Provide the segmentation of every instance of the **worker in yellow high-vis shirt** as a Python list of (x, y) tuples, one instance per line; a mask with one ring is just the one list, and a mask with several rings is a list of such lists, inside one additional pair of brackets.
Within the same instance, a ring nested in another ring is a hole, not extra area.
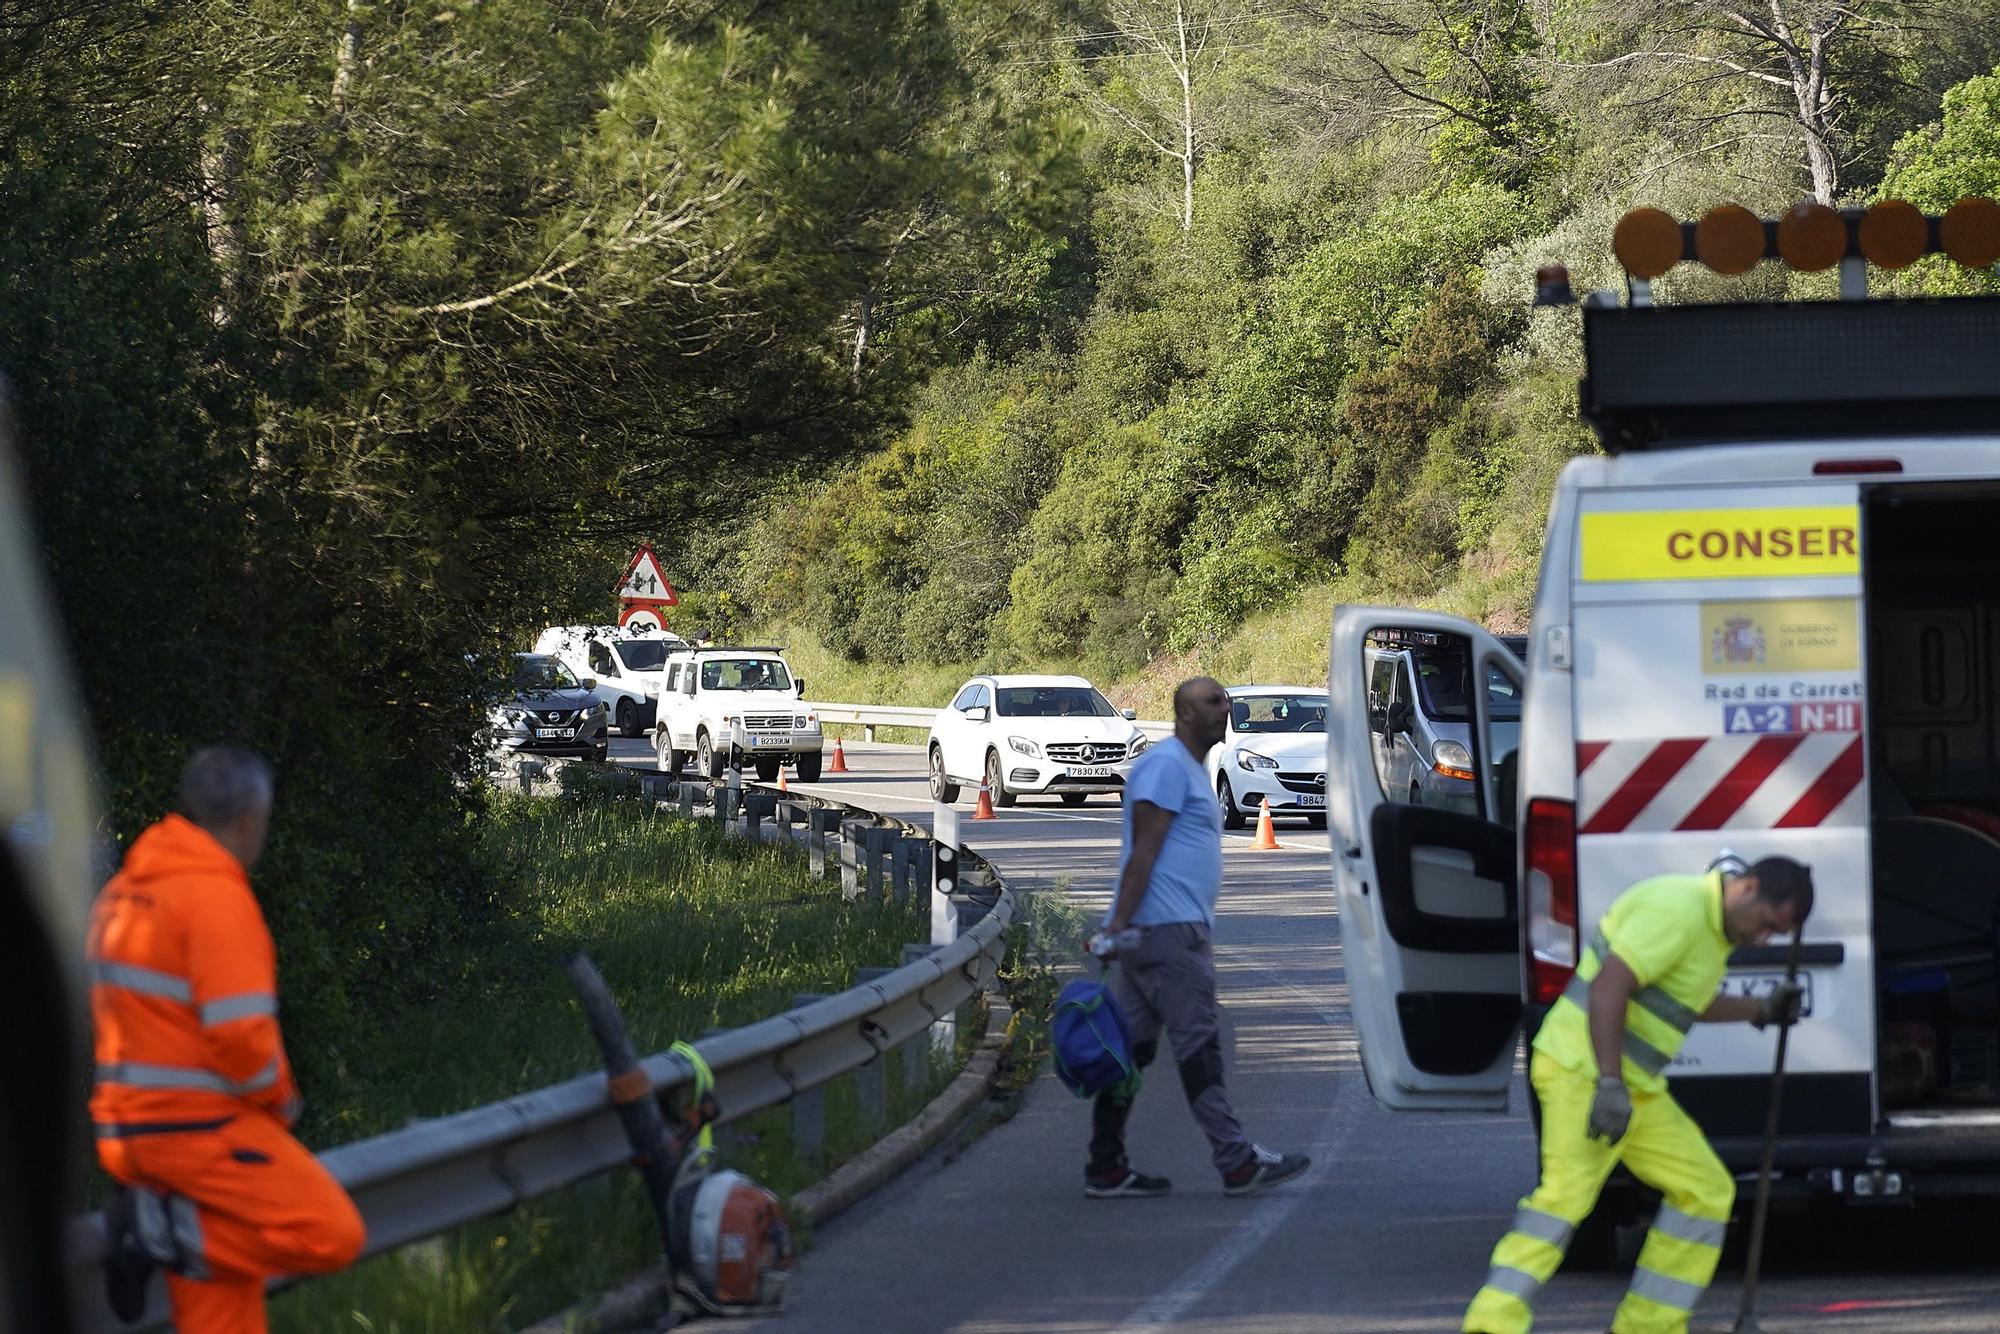
[(1619, 896), (1604, 916), (1568, 988), (1547, 1015), (1533, 1044), (1530, 1074), (1541, 1108), (1541, 1177), (1491, 1256), (1489, 1274), (1463, 1319), (1467, 1334), (1525, 1334), (1532, 1326), (1534, 1296), (1560, 1264), (1573, 1229), (1590, 1213), (1611, 1170), (1619, 1163), (1665, 1196), (1611, 1327), (1614, 1334), (1682, 1334), (1717, 1265), (1735, 1194), (1732, 1176), (1667, 1089), (1664, 1071), (1696, 1021), (1788, 1025), (1798, 1018), (1800, 991), (1789, 983), (1758, 999), (1717, 995), (1732, 949), (1798, 931), (1813, 908), (1814, 890), (1809, 869), (1786, 857), (1768, 857), (1745, 869), (1739, 863), (1701, 875), (1662, 875), (1642, 881)]

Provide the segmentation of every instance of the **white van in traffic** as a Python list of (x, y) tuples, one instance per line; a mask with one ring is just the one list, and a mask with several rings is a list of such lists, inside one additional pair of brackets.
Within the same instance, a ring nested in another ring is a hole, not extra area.
[(598, 699), (606, 705), (612, 722), (622, 736), (645, 736), (653, 727), (668, 654), (686, 644), (673, 634), (631, 635), (618, 626), (553, 626), (536, 637), (534, 652), (555, 657), (580, 679), (593, 678)]
[[(1585, 410), (1609, 453), (1568, 463), (1552, 501), (1525, 669), (1511, 651), (1470, 621), (1401, 609), (1342, 606), (1333, 617), (1329, 810), (1345, 964), (1370, 1088), (1390, 1108), (1502, 1110), (1521, 1030), (1531, 1030), (1562, 991), (1599, 916), (1624, 888), (1663, 871), (1701, 872), (1725, 848), (1749, 859), (1781, 853), (1811, 866), (1819, 897), (1800, 944), (1806, 1015), (1790, 1037), (1774, 1189), (1781, 1195), (1895, 1202), (1928, 1194), (2000, 1194), (2000, 520), (2000, 298), (1584, 310)], [(1412, 804), (1406, 784), (1385, 770), (1368, 664), (1385, 629), (1453, 645), (1472, 715), (1467, 809)], [(1701, 1025), (1669, 1069), (1672, 1090), (1738, 1173), (1757, 1168), (1775, 1041), (1747, 1025)], [(1782, 978), (1787, 949), (1737, 949), (1724, 989), (1756, 996)], [(1638, 1206), (1614, 1185), (1598, 1217)]]

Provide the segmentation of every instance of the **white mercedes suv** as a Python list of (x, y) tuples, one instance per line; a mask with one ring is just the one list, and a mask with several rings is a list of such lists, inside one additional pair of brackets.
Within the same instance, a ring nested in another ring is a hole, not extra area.
[(1206, 766), (1222, 807), (1226, 828), (1241, 829), (1268, 798), (1274, 816), (1304, 814), (1312, 828), (1326, 827), (1328, 693), (1324, 690), (1298, 686), (1252, 685), (1229, 687), (1230, 715), (1226, 736), (1207, 756)]
[(1133, 723), (1134, 711), (1116, 709), (1098, 690), (1080, 676), (990, 675), (972, 678), (934, 718), (927, 745), (931, 793), (937, 802), (957, 801), (961, 785), (988, 784), (993, 804), (1006, 807), (1022, 794), (1058, 793), (1065, 804), (1078, 805), (1094, 793), (1121, 794), (1132, 761), (1150, 742)]

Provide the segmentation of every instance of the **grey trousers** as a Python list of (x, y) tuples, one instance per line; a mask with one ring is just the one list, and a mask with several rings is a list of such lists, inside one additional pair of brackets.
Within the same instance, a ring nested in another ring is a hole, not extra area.
[[(1233, 1110), (1224, 1082), (1210, 930), (1206, 923), (1176, 923), (1141, 929), (1141, 943), (1115, 960), (1106, 981), (1127, 1021), (1138, 1065), (1145, 1066), (1154, 1058), (1164, 1028), (1193, 1117), (1210, 1141), (1213, 1165), (1224, 1175), (1241, 1169), (1253, 1158), (1253, 1145)], [(1130, 1109), (1130, 1100), (1112, 1091), (1098, 1096), (1094, 1108), (1089, 1174), (1109, 1174), (1126, 1167), (1123, 1132)]]

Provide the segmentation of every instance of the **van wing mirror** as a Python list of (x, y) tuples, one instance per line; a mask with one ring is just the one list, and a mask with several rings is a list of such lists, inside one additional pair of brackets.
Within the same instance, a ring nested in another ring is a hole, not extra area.
[(804, 678), (794, 677), (795, 692), (799, 698), (803, 698), (805, 694), (806, 684)]
[(1413, 708), (1407, 700), (1397, 700), (1388, 707), (1385, 718), (1387, 734), (1391, 736), (1409, 732), (1414, 719)]

